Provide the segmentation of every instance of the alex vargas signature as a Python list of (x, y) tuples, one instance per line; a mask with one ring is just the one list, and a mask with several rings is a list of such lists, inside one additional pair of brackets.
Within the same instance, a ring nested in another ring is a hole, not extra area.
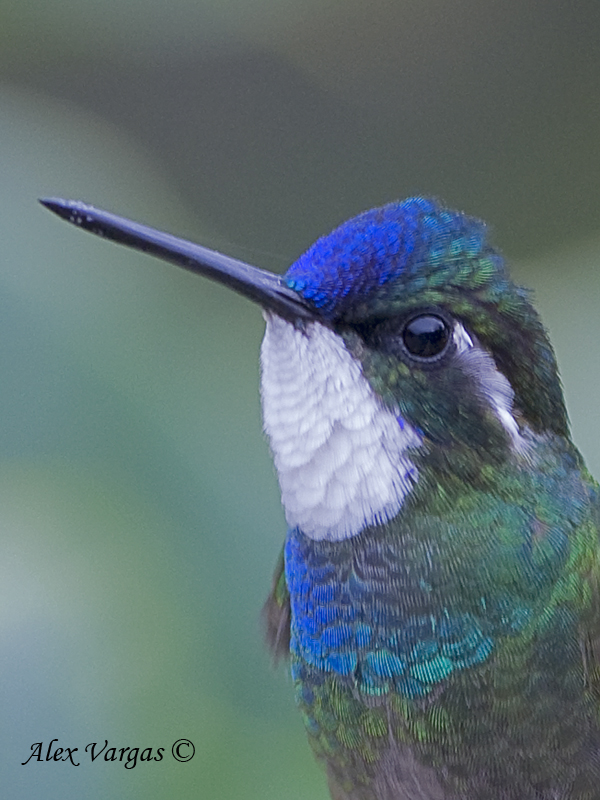
[[(84, 751), (90, 758), (92, 762), (103, 756), (103, 760), (107, 762), (122, 762), (126, 769), (133, 769), (139, 761), (159, 761), (163, 760), (164, 746), (154, 749), (150, 747), (142, 749), (138, 747), (131, 748), (127, 747), (120, 748), (108, 747), (108, 740), (105, 740), (104, 745), (100, 745), (96, 742), (91, 742), (85, 746)], [(31, 744), (31, 756), (21, 765), (25, 765), (34, 760), (40, 761), (69, 762), (74, 766), (80, 766), (79, 757), (83, 758), (83, 752), (80, 756), (74, 755), (79, 751), (78, 747), (52, 747), (59, 739), (52, 739), (43, 755), (43, 741)]]

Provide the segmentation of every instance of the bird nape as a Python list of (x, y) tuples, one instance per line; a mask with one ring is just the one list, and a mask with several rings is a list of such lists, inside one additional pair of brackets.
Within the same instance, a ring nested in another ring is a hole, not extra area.
[(86, 230), (150, 253), (228, 285), (262, 306), (267, 328), (261, 351), (261, 387), (264, 421), (279, 479), (288, 532), (265, 609), (267, 640), (275, 656), (289, 659), (297, 700), (313, 750), (326, 767), (332, 799), (345, 800), (600, 800), (600, 717), (599, 492), (571, 439), (553, 348), (526, 291), (513, 283), (482, 222), (419, 196), (364, 212), (319, 240), (281, 277), (77, 202), (42, 200), (49, 209)]

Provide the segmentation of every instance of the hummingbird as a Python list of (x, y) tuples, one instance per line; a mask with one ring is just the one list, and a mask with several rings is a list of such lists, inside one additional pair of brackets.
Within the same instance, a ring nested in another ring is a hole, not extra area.
[(288, 530), (264, 612), (268, 643), (275, 657), (288, 659), (296, 697), (312, 749), (325, 768), (332, 800), (600, 800), (600, 494), (571, 438), (555, 354), (528, 291), (514, 284), (484, 222), (422, 196), (363, 212), (318, 240), (281, 276), (72, 200), (41, 200), (46, 207), (77, 226), (212, 278), (255, 301), (262, 309), (267, 325), (260, 355), (263, 418), (280, 485)]

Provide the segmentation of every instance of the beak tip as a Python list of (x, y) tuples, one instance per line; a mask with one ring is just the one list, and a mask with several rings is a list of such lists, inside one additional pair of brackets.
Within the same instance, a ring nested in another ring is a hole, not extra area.
[(77, 226), (90, 229), (94, 222), (94, 217), (89, 213), (94, 211), (93, 207), (86, 204), (80, 201), (68, 200), (53, 197), (49, 198), (39, 198), (39, 203), (62, 219)]
[(39, 198), (39, 203), (52, 212), (63, 218), (70, 218), (73, 214), (75, 205), (73, 201), (69, 201), (59, 198)]

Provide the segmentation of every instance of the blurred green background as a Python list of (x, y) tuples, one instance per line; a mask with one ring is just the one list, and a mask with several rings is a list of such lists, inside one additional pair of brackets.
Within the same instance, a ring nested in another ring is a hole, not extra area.
[[(284, 667), (273, 671), (263, 647), (258, 616), (285, 531), (276, 482), (261, 428), (258, 389), (258, 352), (263, 326), (257, 309), (225, 290), (164, 264), (82, 234), (36, 205), (36, 197), (52, 195), (81, 199), (196, 240), (267, 268), (283, 271), (314, 239), (359, 210), (416, 193), (429, 193), (489, 221), (519, 280), (533, 287), (558, 352), (576, 440), (596, 474), (600, 475), (600, 217), (600, 7), (597, 1), (523, 0), (277, 0), (0, 0), (0, 791), (3, 799), (164, 798), (327, 800), (326, 784), (309, 753)], [(140, 763), (133, 769), (84, 757), (80, 765), (25, 762), (33, 743), (55, 739), (65, 748), (108, 739), (110, 747), (166, 747), (163, 762)], [(183, 736), (195, 742), (197, 756), (188, 764), (176, 764), (168, 750)]]

